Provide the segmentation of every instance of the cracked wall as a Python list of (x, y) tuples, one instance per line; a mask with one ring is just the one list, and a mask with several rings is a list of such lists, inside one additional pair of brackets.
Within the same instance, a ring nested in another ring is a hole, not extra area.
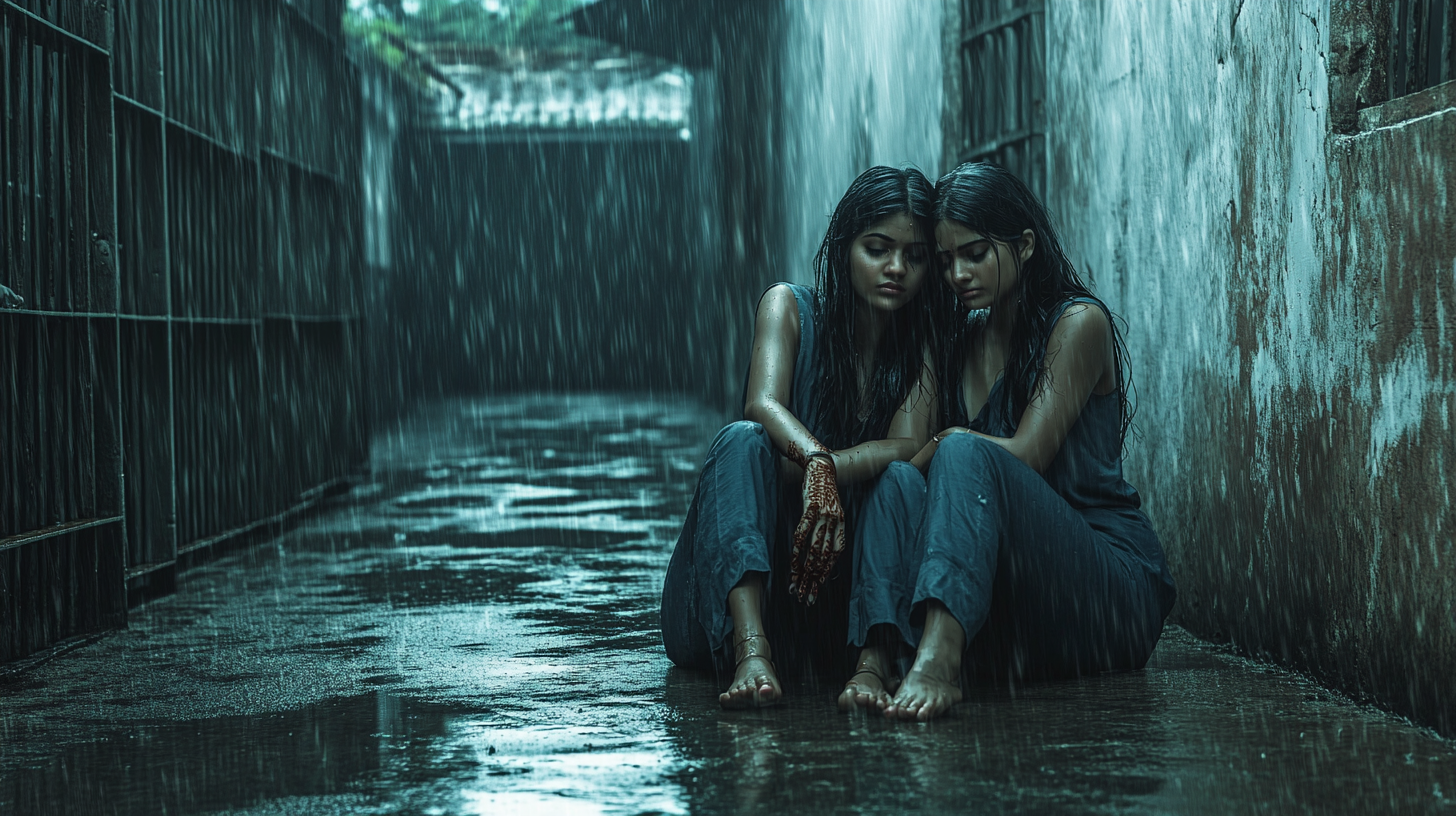
[(1453, 369), (1452, 325), (1456, 300), (1456, 237), (1448, 209), (1456, 118), (1453, 83), (1355, 114), (1351, 99), (1369, 90), (1372, 60), (1351, 21), (1368, 18), (1377, 2), (1334, 1), (1335, 36), (1329, 0), (1282, 3), (1157, 3), (1105, 0), (1049, 5), (1048, 92), (1052, 206), (1074, 258), (1126, 324), (1137, 393), (1136, 435), (1128, 442), (1128, 470), (1165, 542), (1182, 594), (1173, 619), (1198, 633), (1302, 668), (1354, 694), (1455, 733), (1456, 590), (1450, 472), (1456, 464), (1456, 373)]

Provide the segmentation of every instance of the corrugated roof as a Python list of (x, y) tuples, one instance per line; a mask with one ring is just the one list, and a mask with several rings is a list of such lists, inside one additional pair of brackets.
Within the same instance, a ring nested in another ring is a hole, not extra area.
[(692, 77), (685, 69), (656, 61), (643, 65), (631, 59), (607, 59), (597, 63), (544, 70), (501, 70), (472, 65), (442, 66), (442, 70), (464, 91), (463, 95), (449, 94), (439, 96), (432, 126), (445, 131), (550, 132), (586, 132), (604, 129), (660, 129), (678, 131), (688, 125), (692, 101)]

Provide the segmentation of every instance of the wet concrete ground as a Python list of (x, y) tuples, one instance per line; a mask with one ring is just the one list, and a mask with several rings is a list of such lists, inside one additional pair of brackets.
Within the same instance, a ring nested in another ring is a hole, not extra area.
[(1348, 703), (1293, 675), (1235, 658), (1170, 628), (1151, 665), (1143, 672), (1007, 690), (977, 689), (944, 721), (921, 726), (835, 712), (833, 687), (793, 686), (787, 704), (767, 712), (725, 713), (716, 705), (717, 680), (671, 669), (657, 637), (657, 592), (701, 456), (720, 420), (685, 403), (581, 397), (456, 402), (422, 413), (376, 443), (374, 480), (276, 540), (189, 572), (178, 593), (133, 611), (130, 627), (0, 683), (0, 814), (667, 813), (1301, 813), (1456, 813), (1456, 750), (1423, 730)]

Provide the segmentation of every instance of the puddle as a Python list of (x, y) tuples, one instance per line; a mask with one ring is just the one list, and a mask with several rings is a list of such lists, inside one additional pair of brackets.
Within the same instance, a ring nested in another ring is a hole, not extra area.
[(375, 446), (376, 479), (280, 538), (188, 573), (178, 593), (133, 611), (129, 628), (33, 670), (0, 690), (0, 814), (475, 814), (513, 812), (631, 814), (984, 812), (989, 813), (1456, 813), (1456, 762), (1450, 744), (1392, 718), (1360, 709), (1293, 676), (1244, 663), (1171, 629), (1145, 672), (1015, 689), (972, 688), (950, 719), (924, 726), (834, 711), (838, 680), (788, 682), (789, 700), (773, 711), (724, 713), (716, 705), (719, 680), (672, 669), (661, 651), (656, 618), (662, 574), (689, 498), (694, 471), (719, 423), (671, 402), (614, 397), (514, 398), (443, 403), (382, 436)]

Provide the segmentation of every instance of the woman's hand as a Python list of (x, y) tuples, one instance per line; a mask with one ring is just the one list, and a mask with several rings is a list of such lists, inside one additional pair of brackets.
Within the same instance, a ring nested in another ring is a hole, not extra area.
[(940, 442), (946, 437), (955, 433), (969, 433), (970, 429), (959, 426), (954, 426), (945, 429), (931, 438), (929, 442), (910, 460), (910, 464), (918, 469), (922, 474), (926, 474)]
[(794, 534), (790, 571), (790, 592), (806, 604), (813, 605), (822, 584), (845, 547), (845, 515), (838, 493), (834, 460), (830, 456), (814, 455), (806, 459), (803, 488), (803, 514)]

